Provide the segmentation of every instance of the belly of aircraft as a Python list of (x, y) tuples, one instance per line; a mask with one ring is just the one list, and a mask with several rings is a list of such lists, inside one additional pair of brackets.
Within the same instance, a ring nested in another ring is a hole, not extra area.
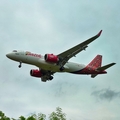
[(69, 62), (64, 65), (64, 70), (62, 71), (60, 71), (60, 66), (55, 63), (49, 63), (45, 61), (41, 60), (39, 60), (37, 65), (36, 66), (40, 68), (45, 70), (49, 70), (55, 72), (72, 72), (80, 70), (86, 67), (85, 66), (85, 65), (75, 63)]

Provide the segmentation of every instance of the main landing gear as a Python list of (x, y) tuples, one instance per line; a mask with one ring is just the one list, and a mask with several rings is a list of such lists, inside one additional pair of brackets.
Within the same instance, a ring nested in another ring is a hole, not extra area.
[(22, 64), (21, 60), (20, 63), (18, 67), (21, 68)]
[(53, 76), (51, 76), (50, 75), (49, 80), (52, 80), (53, 78)]
[(62, 67), (60, 67), (60, 71), (63, 71), (65, 69), (62, 65)]

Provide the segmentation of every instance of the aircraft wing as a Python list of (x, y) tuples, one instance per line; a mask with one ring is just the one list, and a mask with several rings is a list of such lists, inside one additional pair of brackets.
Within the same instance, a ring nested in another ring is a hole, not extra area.
[(63, 52), (58, 55), (60, 59), (59, 65), (62, 67), (65, 65), (68, 60), (83, 50), (84, 50), (88, 47), (88, 43), (89, 44), (99, 37), (101, 35), (102, 29), (98, 34), (83, 42), (69, 49), (64, 52)]

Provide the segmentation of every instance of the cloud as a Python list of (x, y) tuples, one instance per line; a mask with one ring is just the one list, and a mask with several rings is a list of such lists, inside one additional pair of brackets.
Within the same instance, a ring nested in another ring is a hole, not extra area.
[(94, 96), (99, 100), (105, 100), (110, 101), (116, 98), (120, 98), (120, 91), (116, 92), (115, 90), (112, 90), (108, 88), (109, 89), (103, 89), (92, 92), (91, 96), (92, 94)]

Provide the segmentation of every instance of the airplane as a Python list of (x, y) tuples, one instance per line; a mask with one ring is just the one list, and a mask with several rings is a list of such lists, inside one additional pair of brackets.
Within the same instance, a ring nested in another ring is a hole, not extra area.
[(93, 78), (100, 74), (105, 74), (107, 73), (105, 70), (110, 67), (116, 64), (117, 63), (111, 63), (107, 65), (103, 66), (101, 66), (102, 62), (102, 55), (97, 55), (87, 66), (85, 65), (72, 62), (69, 62), (69, 59), (76, 56), (76, 54), (77, 54), (82, 51), (86, 49), (91, 42), (92, 42), (100, 36), (102, 32), (102, 29), (98, 34), (83, 42), (61, 53), (57, 55), (51, 54), (45, 54), (44, 56), (40, 54), (36, 54), (28, 51), (23, 52), (25, 51), (14, 50), (10, 53), (6, 54), (7, 57), (12, 60), (19, 62), (19, 68), (21, 67), (22, 63), (30, 64), (38, 67), (40, 69), (31, 69), (30, 71), (30, 75), (34, 77), (41, 78), (41, 81), (45, 82), (53, 79), (53, 75), (57, 72), (66, 72), (74, 74), (78, 74), (91, 75), (92, 79)]

